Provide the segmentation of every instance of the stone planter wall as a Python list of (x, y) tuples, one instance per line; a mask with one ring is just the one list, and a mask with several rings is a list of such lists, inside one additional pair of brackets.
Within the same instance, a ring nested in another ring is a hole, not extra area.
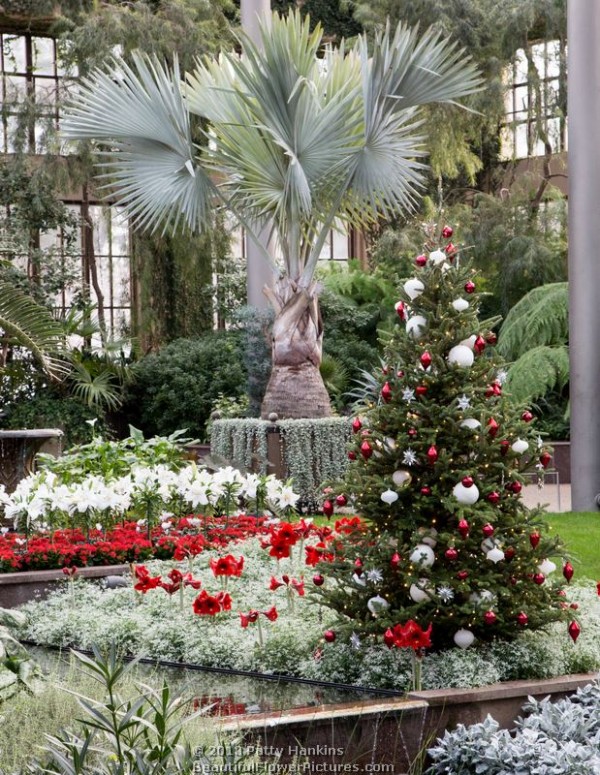
[[(57, 570), (51, 570), (29, 571), (0, 574), (0, 607), (11, 608), (16, 607), (34, 599), (45, 599), (51, 591), (55, 590), (68, 583), (61, 569)], [(78, 569), (77, 576), (83, 578), (97, 580), (111, 576), (121, 576), (129, 571), (129, 565), (124, 564), (109, 566), (97, 566)]]
[(476, 689), (432, 690), (410, 693), (406, 699), (378, 700), (292, 710), (276, 715), (271, 713), (229, 718), (220, 722), (220, 729), (243, 736), (241, 746), (260, 746), (262, 755), (267, 763), (276, 761), (276, 751), (280, 749), (281, 763), (304, 757), (310, 762), (311, 769), (303, 770), (300, 762), (297, 771), (320, 772), (385, 772), (397, 775), (408, 773), (415, 764), (424, 758), (424, 752), (447, 729), (453, 729), (459, 722), (467, 725), (483, 721), (490, 713), (504, 729), (512, 727), (528, 697), (560, 699), (598, 678), (595, 674), (584, 674), (539, 681), (519, 681), (496, 684)]

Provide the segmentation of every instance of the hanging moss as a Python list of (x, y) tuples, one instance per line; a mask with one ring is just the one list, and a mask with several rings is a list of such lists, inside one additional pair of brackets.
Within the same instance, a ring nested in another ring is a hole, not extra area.
[[(267, 473), (267, 434), (275, 428), (280, 440), (281, 468), (280, 477), (292, 479), (294, 488), (303, 501), (312, 503), (320, 501), (322, 483), (343, 476), (348, 462), (346, 448), (352, 432), (350, 418), (283, 420), (274, 425), (271, 421), (256, 419), (240, 419), (214, 420), (211, 430), (211, 452), (224, 458), (245, 469), (250, 469)], [(270, 460), (271, 464), (278, 467), (278, 461)]]

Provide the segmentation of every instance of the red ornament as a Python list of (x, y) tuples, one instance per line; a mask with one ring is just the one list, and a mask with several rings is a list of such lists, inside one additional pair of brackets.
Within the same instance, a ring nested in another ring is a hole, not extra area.
[(445, 246), (444, 251), (449, 259), (450, 260), (452, 261), (455, 256), (457, 252), (457, 249), (455, 245), (451, 242)]
[(324, 640), (329, 643), (335, 642), (336, 638), (336, 633), (332, 630), (326, 630), (323, 634)]
[(491, 491), (486, 497), (486, 499), (493, 505), (497, 505), (501, 498), (500, 493), (497, 491)]
[(527, 410), (522, 413), (521, 418), (524, 421), (530, 423), (534, 418), (533, 414), (528, 410)]
[(424, 267), (427, 263), (427, 257), (423, 254), (421, 254), (417, 256), (415, 260), (415, 264), (420, 267)]
[(401, 557), (398, 552), (395, 552), (392, 556), (390, 560), (390, 565), (393, 569), (397, 569), (401, 561)]
[(518, 481), (514, 481), (516, 482), (511, 483), (510, 487), (511, 491), (515, 494), (519, 494), (522, 490), (522, 484)]
[(497, 617), (494, 611), (490, 610), (489, 610), (484, 613), (483, 618), (486, 625), (492, 625), (497, 621)]
[(356, 558), (354, 562), (354, 566), (357, 572), (361, 572), (362, 566), (363, 568), (363, 563), (361, 558)]
[(507, 548), (504, 552), (505, 561), (508, 562), (512, 561), (516, 553), (514, 547), (510, 546), (511, 547), (507, 547)]
[(485, 340), (480, 334), (476, 339), (473, 346), (474, 346), (474, 350), (479, 354), (483, 353), (484, 349), (485, 351), (486, 344)]
[(474, 482), (473, 477), (469, 476), (465, 476), (462, 480), (462, 484), (465, 488), (469, 488), (473, 486)]
[(547, 468), (551, 461), (552, 461), (552, 457), (550, 453), (547, 452), (543, 452), (540, 456), (539, 460), (543, 468)]
[(493, 332), (489, 332), (486, 336), (486, 342), (490, 345), (495, 345), (497, 342), (497, 335)]
[(418, 433), (416, 429), (412, 428), (407, 431), (407, 435), (411, 438), (412, 438), (416, 437)]
[(528, 623), (528, 617), (526, 613), (522, 612), (521, 612), (517, 615), (516, 619), (518, 624), (523, 627), (527, 625)]
[(506, 455), (510, 447), (510, 442), (507, 440), (502, 440), (500, 443), (500, 447), (501, 455)]
[(599, 597), (600, 595), (600, 582), (597, 582), (596, 586), (597, 590), (597, 593)]
[(401, 379), (404, 377), (404, 371), (400, 370), (398, 370), (397, 372), (397, 376), (400, 380)]
[(442, 228), (442, 230), (441, 234), (444, 239), (449, 239), (454, 234), (452, 226), (446, 225)]
[(452, 562), (456, 560), (458, 557), (458, 551), (453, 547), (449, 547), (445, 552), (445, 558)]
[(467, 579), (469, 575), (469, 572), (465, 570), (461, 570), (456, 574), (456, 578), (461, 581), (463, 581)]
[(470, 530), (470, 526), (467, 520), (461, 519), (458, 524), (458, 530), (462, 538), (465, 539), (469, 534)]
[(384, 402), (389, 403), (392, 397), (392, 390), (388, 382), (386, 381), (383, 386), (381, 390), (381, 396)]
[(489, 523), (487, 523), (482, 527), (482, 531), (483, 535), (487, 538), (493, 535), (495, 531), (495, 530), (494, 526)]
[(541, 585), (545, 582), (545, 578), (544, 574), (538, 572), (538, 573), (534, 574), (533, 576), (533, 580), (537, 585)]
[(541, 536), (537, 531), (532, 533), (529, 536), (530, 543), (533, 549), (537, 548), (541, 538)]
[(348, 459), (353, 461), (357, 459), (356, 454), (354, 451), (349, 451), (347, 457), (348, 455)]
[(395, 636), (392, 630), (389, 627), (384, 634), (383, 637), (384, 644), (390, 649), (394, 646), (395, 640)]
[(569, 608), (574, 610), (578, 610), (579, 606), (579, 604), (575, 602), (574, 602), (569, 605)]
[(406, 310), (404, 302), (400, 301), (398, 301), (395, 305), (395, 309), (398, 316), (402, 321), (406, 321)]
[(355, 417), (352, 423), (352, 426), (353, 432), (357, 433), (362, 427), (362, 423), (358, 417)]
[(328, 517), (329, 517), (333, 514), (334, 510), (334, 506), (330, 500), (325, 500), (322, 507), (323, 514)]
[(471, 294), (475, 291), (476, 287), (474, 283), (470, 280), (465, 284), (464, 289), (467, 293)]
[(424, 369), (428, 369), (432, 362), (432, 358), (431, 354), (427, 351), (425, 351), (420, 357), (420, 362)]
[(488, 433), (493, 439), (496, 436), (499, 429), (499, 425), (494, 418), (490, 418), (487, 423)]
[(492, 382), (487, 388), (485, 394), (486, 397), (489, 398), (496, 396), (502, 396), (502, 386), (497, 382)]
[(577, 621), (572, 621), (568, 627), (568, 632), (574, 643), (576, 642), (581, 632), (581, 628)]
[(373, 450), (369, 442), (365, 440), (360, 446), (360, 450), (361, 454), (366, 461), (373, 455)]
[(325, 580), (323, 576), (319, 573), (318, 573), (314, 575), (312, 580), (316, 587), (317, 586), (322, 586)]
[(570, 562), (566, 561), (563, 567), (563, 576), (569, 584), (574, 574), (574, 569)]
[(423, 486), (420, 491), (422, 495), (427, 496), (431, 495), (431, 488), (427, 486)]
[(336, 504), (341, 507), (342, 507), (346, 506), (348, 501), (346, 496), (343, 494), (341, 494), (336, 497)]
[(423, 385), (420, 385), (415, 388), (415, 393), (419, 396), (420, 396), (424, 395), (427, 391), (428, 390), (427, 386)]
[(437, 450), (435, 446), (431, 445), (427, 452), (427, 457), (430, 463), (433, 464), (438, 460), (439, 455)]

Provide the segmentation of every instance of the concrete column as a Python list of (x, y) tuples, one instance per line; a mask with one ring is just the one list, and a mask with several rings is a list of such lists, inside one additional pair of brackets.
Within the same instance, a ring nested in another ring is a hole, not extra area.
[[(245, 248), (247, 264), (247, 290), (248, 304), (263, 309), (269, 305), (262, 291), (264, 285), (272, 285), (273, 279), (271, 268), (256, 245), (246, 236), (245, 243)], [(240, 4), (242, 27), (254, 43), (258, 43), (260, 39), (260, 20), (270, 19), (270, 0), (242, 0)], [(261, 242), (268, 250), (268, 228), (265, 228), (260, 235)]]
[(574, 511), (596, 511), (595, 497), (600, 491), (600, 262), (599, 236), (600, 214), (600, 154), (598, 148), (598, 129), (600, 125), (600, 3), (568, 1), (568, 100), (569, 142), (568, 162), (569, 168), (569, 269), (571, 448), (572, 507)]

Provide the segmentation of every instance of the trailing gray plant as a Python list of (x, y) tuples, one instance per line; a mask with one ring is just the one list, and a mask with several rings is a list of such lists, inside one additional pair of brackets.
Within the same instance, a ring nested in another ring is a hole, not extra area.
[(515, 733), (500, 728), (497, 722), (489, 716), (483, 723), (467, 727), (461, 724), (453, 732), (447, 732), (428, 753), (433, 762), (426, 775), (596, 775), (600, 770), (600, 686), (597, 682), (578, 690), (574, 696), (553, 703), (547, 698), (541, 701), (530, 698), (523, 710), (529, 715), (517, 720)]
[(267, 435), (275, 426), (279, 432), (282, 449), (283, 478), (292, 478), (294, 488), (304, 501), (313, 501), (320, 499), (320, 489), (323, 482), (343, 477), (347, 464), (347, 446), (351, 433), (351, 424), (349, 418), (325, 418), (319, 419), (283, 420), (276, 423), (257, 419), (242, 419), (214, 420), (211, 430), (211, 452), (244, 469), (254, 468), (266, 474), (268, 464)]

